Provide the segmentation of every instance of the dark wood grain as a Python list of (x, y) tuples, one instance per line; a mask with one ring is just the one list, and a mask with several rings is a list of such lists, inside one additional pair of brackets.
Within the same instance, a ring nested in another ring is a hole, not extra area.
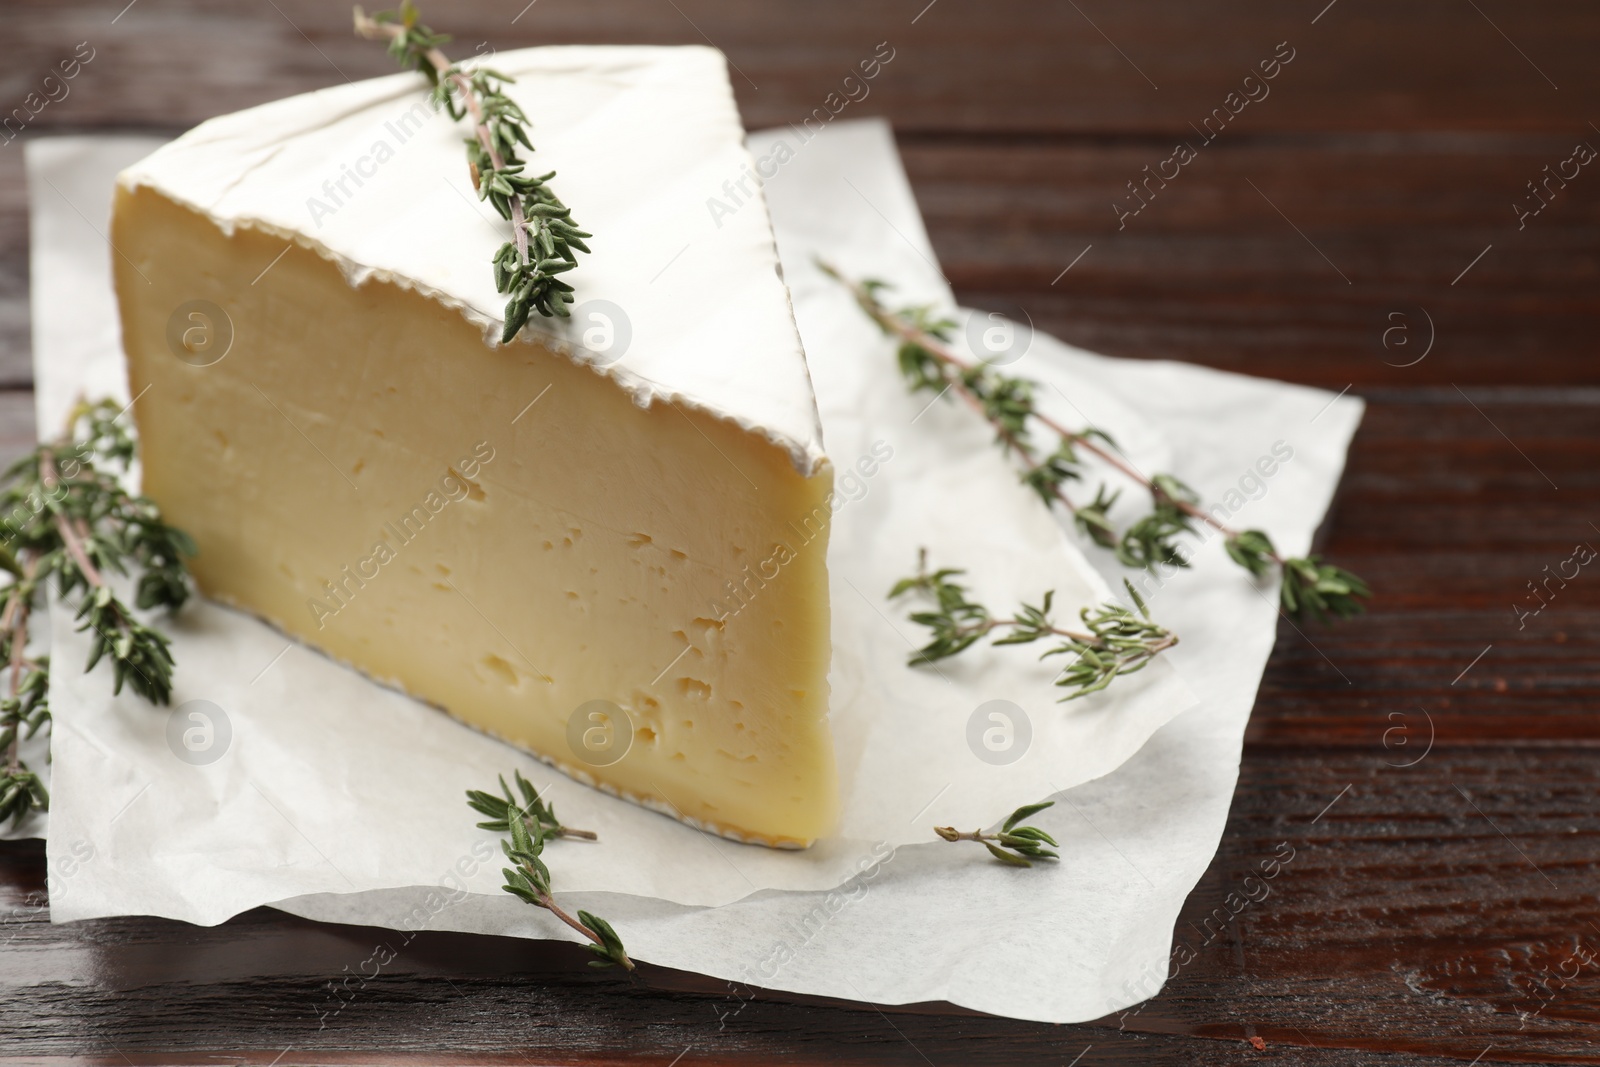
[[(700, 1063), (767, 1059), (836, 1063), (1283, 1064), (1600, 1063), (1600, 969), (1586, 968), (1560, 989), (1550, 976), (1580, 943), (1599, 944), (1600, 580), (1585, 572), (1521, 622), (1512, 606), (1581, 540), (1600, 544), (1600, 173), (1584, 172), (1522, 229), (1511, 205), (1580, 139), (1600, 144), (1599, 11), (1572, 0), (1533, 6), (1486, 0), (1105, 3), (729, 3), (724, 0), (452, 3), (447, 20), (462, 39), (509, 47), (549, 41), (714, 42), (731, 56), (740, 105), (751, 128), (798, 121), (880, 40), (897, 56), (857, 112), (890, 116), (943, 267), (966, 303), (1025, 307), (1038, 325), (1072, 342), (1126, 357), (1173, 358), (1360, 393), (1370, 404), (1324, 545), (1379, 589), (1365, 618), (1303, 634), (1285, 625), (1258, 696), (1227, 834), (1177, 926), (1199, 955), (1140, 1010), (1087, 1026), (1055, 1027), (995, 1019), (937, 1004), (888, 1009), (765, 993), (719, 1031), (723, 987), (705, 977), (648, 967), (636, 986), (589, 972), (572, 946), (425, 933), (324, 1030), (317, 1023), (330, 979), (390, 934), (255, 911), (211, 930), (140, 918), (50, 926), (38, 844), (0, 845), (0, 1061), (59, 1063)], [(349, 38), (346, 5), (316, 1), (139, 0), (132, 6), (12, 0), (5, 11), (12, 58), (0, 71), (0, 105), (13, 106), (80, 40), (97, 50), (67, 98), (44, 109), (26, 135), (97, 130), (174, 132), (210, 115), (389, 69), (382, 54)], [(30, 438), (25, 190), (18, 142), (0, 146), (0, 388), (0, 453), (15, 454)], [(1112, 205), (1180, 140), (1283, 40), (1297, 50), (1266, 99), (1250, 105), (1136, 215), (1121, 220)], [(1297, 852), (1270, 895), (1206, 938), (1206, 917), (1279, 841)]]
[[(906, 139), (905, 159), (947, 275), (969, 303), (999, 308), (1020, 303), (1039, 326), (1072, 343), (1117, 354), (1180, 359), (1337, 389), (1517, 383), (1563, 385), (1600, 383), (1600, 364), (1589, 341), (1599, 326), (1593, 293), (1600, 276), (1600, 196), (1573, 183), (1521, 229), (1512, 204), (1529, 195), (1524, 185), (1570, 154), (1577, 131), (1567, 138), (1554, 135), (1398, 135), (1219, 138), (1152, 197), (1140, 213), (1120, 221), (1113, 204), (1138, 207), (1125, 185), (1173, 154), (1171, 142), (1153, 138), (1106, 145), (1032, 143), (996, 152), (992, 144)], [(1431, 321), (1435, 345), (1423, 362), (1403, 367), (1423, 352)]]
[[(1573, 136), (1585, 126), (1600, 80), (1591, 58), (1599, 33), (1583, 0), (1562, 0), (1531, 7), (1486, 0), (1474, 6), (1439, 0), (1385, 6), (1368, 0), (1343, 0), (1313, 24), (1327, 0), (1112, 4), (1104, 0), (1049, 5), (1020, 0), (877, 0), (784, 0), (752, 6), (709, 0), (540, 0), (535, 4), (477, 2), (449, 4), (450, 24), (460, 41), (506, 49), (541, 43), (714, 43), (737, 67), (733, 82), (748, 126), (798, 121), (879, 41), (893, 42), (898, 56), (869, 101), (908, 132), (933, 134), (1122, 136), (1184, 133), (1286, 40), (1296, 55), (1249, 121), (1256, 133), (1535, 130)], [(178, 125), (336, 82), (391, 72), (385, 56), (350, 35), (349, 4), (316, 0), (237, 3), (227, 0), (142, 0), (113, 27), (109, 21), (123, 5), (14, 0), (8, 5), (19, 60), (0, 75), (0, 89), (18, 96), (81, 40), (99, 51), (82, 83), (46, 122), (49, 126)]]

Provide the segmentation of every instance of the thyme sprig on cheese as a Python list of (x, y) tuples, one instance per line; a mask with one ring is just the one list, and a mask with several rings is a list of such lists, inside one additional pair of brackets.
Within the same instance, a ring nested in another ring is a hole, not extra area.
[(525, 112), (502, 89), (515, 80), (484, 66), (469, 70), (449, 60), (440, 48), (452, 39), (421, 24), (415, 4), (404, 0), (399, 9), (366, 16), (358, 6), (354, 11), (355, 31), (364, 38), (387, 41), (390, 54), (401, 64), (422, 73), (433, 88), (432, 100), (458, 121), (470, 115), (474, 136), (466, 139), (469, 173), (480, 200), (488, 200), (502, 217), (512, 223), (513, 237), (493, 255), (493, 268), (497, 292), (508, 295), (501, 343), (514, 339), (534, 310), (544, 317), (567, 317), (574, 288), (558, 276), (576, 267), (576, 252), (590, 252), (583, 239), (592, 236), (573, 223), (571, 212), (548, 186), (555, 171), (536, 176), (526, 173), (526, 163), (517, 155), (519, 146), (533, 153)]
[[(1172, 474), (1144, 475), (1121, 456), (1110, 436), (1094, 427), (1072, 429), (1038, 410), (1033, 399), (1038, 384), (1028, 379), (1007, 376), (988, 364), (959, 356), (949, 345), (958, 324), (927, 307), (888, 308), (879, 298), (887, 283), (876, 280), (850, 281), (829, 264), (818, 262), (823, 271), (849, 289), (860, 307), (896, 345), (900, 370), (912, 392), (951, 393), (991, 424), (1002, 451), (1020, 462), (1023, 480), (1050, 506), (1060, 505), (1071, 515), (1076, 526), (1097, 545), (1112, 550), (1124, 566), (1148, 569), (1164, 564), (1184, 568), (1189, 562), (1177, 538), (1198, 533), (1197, 521), (1221, 533), (1228, 556), (1256, 578), (1276, 568), (1282, 573), (1281, 607), (1292, 619), (1346, 618), (1361, 612), (1371, 590), (1361, 578), (1316, 556), (1287, 557), (1279, 553), (1268, 534), (1258, 529), (1238, 530), (1224, 524), (1199, 504), (1199, 495)], [(1071, 498), (1066, 485), (1085, 478), (1084, 456), (1091, 456), (1146, 489), (1152, 510), (1119, 533), (1108, 514), (1120, 495), (1101, 482), (1089, 503)], [(1034, 437), (1041, 428), (1053, 442), (1042, 446)]]
[(1059, 855), (1046, 846), (1060, 847), (1050, 834), (1036, 827), (1018, 824), (1035, 814), (1053, 806), (1053, 800), (1018, 807), (1004, 822), (999, 830), (994, 832), (977, 831), (959, 832), (953, 827), (934, 827), (935, 833), (947, 842), (974, 841), (983, 844), (995, 858), (1008, 865), (1031, 868), (1033, 860), (1048, 859), (1059, 859)]
[(630, 972), (636, 969), (614, 929), (604, 919), (580, 909), (575, 917), (556, 904), (551, 887), (551, 874), (542, 856), (547, 842), (564, 836), (595, 840), (593, 832), (569, 829), (557, 821), (552, 807), (540, 798), (536, 790), (519, 772), (514, 775), (522, 799), (517, 800), (501, 775), (501, 796), (475, 789), (467, 792), (469, 806), (490, 818), (477, 824), (480, 828), (509, 833), (509, 840), (502, 839), (501, 848), (514, 866), (502, 870), (506, 882), (502, 890), (547, 911), (591, 942), (587, 947), (598, 958), (589, 962), (591, 967), (604, 968), (617, 965)]
[(118, 477), (135, 461), (136, 444), (113, 400), (76, 404), (63, 437), (35, 448), (0, 475), (0, 569), (10, 575), (0, 612), (0, 654), (8, 674), (0, 704), (0, 817), (17, 823), (32, 810), (47, 810), (50, 796), (41, 779), (20, 757), (20, 741), (38, 733), (51, 721), (47, 700), (50, 665), (48, 657), (28, 655), (30, 624), (44, 590), (53, 578), (57, 595), (76, 605), (80, 631), (92, 631), (86, 672), (106, 657), (112, 662), (114, 694), (126, 684), (152, 704), (169, 703), (174, 663), (166, 637), (140, 620), (109, 584), (108, 575), (129, 575), (130, 567), (140, 570), (134, 604), (141, 609), (178, 609), (192, 593), (184, 561), (197, 553), (190, 537), (165, 523), (152, 500), (127, 493)]
[(956, 655), (993, 633), (1003, 633), (991, 641), (992, 646), (1021, 645), (1054, 638), (1058, 642), (1039, 657), (1074, 656), (1054, 684), (1071, 691), (1060, 700), (1064, 702), (1106, 689), (1116, 677), (1139, 672), (1157, 656), (1179, 643), (1177, 637), (1150, 619), (1145, 603), (1129, 582), (1124, 584), (1139, 613), (1113, 601), (1081, 609), (1080, 616), (1087, 632), (1057, 627), (1051, 619), (1053, 591), (1044, 592), (1040, 605), (1022, 604), (1013, 617), (999, 617), (969, 598), (966, 588), (952, 579), (966, 572), (952, 568), (928, 571), (925, 551), (919, 554), (919, 572), (896, 583), (889, 593), (890, 600), (915, 591), (934, 601), (934, 609), (910, 613), (910, 620), (928, 628), (931, 640), (909, 658), (912, 666), (930, 663)]

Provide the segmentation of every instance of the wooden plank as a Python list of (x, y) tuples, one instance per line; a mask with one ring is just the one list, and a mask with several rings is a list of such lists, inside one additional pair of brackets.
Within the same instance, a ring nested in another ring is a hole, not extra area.
[(1600, 744), (1600, 731), (1591, 710), (1600, 698), (1600, 673), (1590, 652), (1600, 631), (1600, 575), (1574, 551), (1578, 544), (1600, 546), (1596, 395), (1595, 390), (1469, 389), (1446, 387), (1384, 392), (1374, 398), (1356, 442), (1325, 546), (1330, 556), (1364, 576), (1377, 590), (1369, 614), (1349, 623), (1298, 630), (1284, 623), (1263, 683), (1248, 737), (1272, 744), (1341, 743), (1369, 747), (1394, 763), (1410, 759), (1429, 736), (1444, 746), (1509, 741)]
[(28, 385), (32, 381), (29, 295), (27, 189), (19, 146), (0, 148), (0, 388)]
[(8, 466), (32, 447), (35, 441), (35, 419), (32, 392), (25, 390), (15, 391), (0, 391), (0, 470)]
[(1074, 344), (1115, 355), (1179, 359), (1332, 388), (1458, 383), (1596, 384), (1600, 370), (1588, 340), (1600, 325), (1592, 285), (1600, 270), (1600, 182), (1555, 190), (1548, 208), (1521, 228), (1512, 207), (1529, 183), (1566, 158), (1572, 147), (1561, 137), (1356, 137), (1311, 141), (1227, 140), (1225, 134), (1183, 168), (1162, 165), (1174, 152), (1168, 141), (1105, 145), (904, 143), (905, 161), (943, 267), (963, 299), (976, 307), (1024, 309), (1038, 326)]
[[(1581, 136), (1600, 78), (1591, 60), (1600, 32), (1582, 0), (1558, 0), (1528, 11), (1494, 0), (1471, 6), (1440, 0), (1384, 5), (1348, 0), (1295, 3), (1160, 0), (1124, 6), (1097, 0), (1050, 6), (1019, 0), (900, 0), (866, 4), (841, 0), (750, 6), (702, 0), (611, 0), (601, 9), (581, 0), (541, 0), (537, 5), (465, 0), (425, 9), (431, 21), (454, 32), (465, 51), (556, 43), (714, 44), (729, 55), (740, 106), (753, 127), (797, 122), (817, 109), (879, 42), (888, 40), (896, 56), (854, 111), (893, 115), (904, 130), (998, 134), (1186, 134), (1286, 43), (1295, 56), (1236, 118), (1256, 133), (1367, 130), (1534, 130)], [(9, 6), (16, 61), (0, 74), (0, 97), (13, 107), (83, 41), (95, 55), (63, 100), (39, 110), (35, 129), (190, 125), (211, 115), (393, 69), (380, 49), (352, 37), (347, 4), (302, 0), (240, 5), (221, 0), (140, 0), (112, 22), (121, 5), (15, 0)]]

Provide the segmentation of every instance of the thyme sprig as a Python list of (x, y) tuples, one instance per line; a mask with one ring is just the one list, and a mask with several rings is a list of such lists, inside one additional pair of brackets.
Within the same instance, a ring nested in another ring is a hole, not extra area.
[[(1123, 566), (1148, 569), (1160, 564), (1182, 567), (1189, 565), (1177, 539), (1198, 533), (1197, 521), (1221, 533), (1229, 558), (1260, 578), (1276, 566), (1282, 574), (1281, 607), (1291, 618), (1345, 618), (1360, 613), (1371, 589), (1361, 578), (1314, 555), (1287, 557), (1280, 554), (1265, 531), (1232, 529), (1199, 505), (1198, 493), (1171, 474), (1144, 475), (1121, 457), (1111, 436), (1093, 427), (1072, 429), (1038, 410), (1033, 399), (1037, 382), (1005, 375), (992, 366), (957, 355), (949, 345), (958, 324), (928, 307), (888, 308), (879, 297), (888, 284), (877, 280), (852, 281), (829, 264), (819, 262), (819, 268), (849, 289), (860, 307), (896, 345), (899, 368), (912, 392), (953, 393), (993, 426), (1002, 451), (1020, 462), (1022, 479), (1049, 506), (1061, 505), (1072, 517), (1075, 525), (1095, 544), (1113, 551)], [(1091, 456), (1145, 488), (1152, 510), (1119, 533), (1108, 514), (1121, 493), (1099, 484), (1092, 501), (1084, 504), (1068, 495), (1067, 485), (1084, 479), (1084, 456)], [(1054, 439), (1052, 448), (1036, 442), (1035, 433), (1041, 428)]]
[(606, 920), (580, 909), (575, 917), (557, 905), (552, 893), (550, 872), (542, 857), (546, 842), (561, 837), (580, 837), (593, 840), (595, 835), (587, 831), (573, 831), (558, 822), (551, 807), (541, 801), (533, 786), (517, 772), (515, 776), (522, 799), (517, 801), (501, 775), (502, 796), (478, 790), (467, 791), (469, 807), (490, 817), (490, 821), (477, 824), (482, 828), (509, 833), (509, 840), (502, 839), (501, 848), (514, 866), (501, 870), (506, 880), (503, 890), (534, 906), (546, 909), (586, 939), (589, 950), (599, 958), (590, 961), (590, 967), (603, 968), (618, 965), (631, 972), (636, 968), (615, 931)]
[(513, 777), (522, 798), (520, 804), (515, 799), (502, 774), (500, 781), (502, 791), (500, 795), (479, 790), (471, 790), (467, 792), (469, 806), (487, 817), (489, 821), (477, 823), (479, 828), (502, 833), (509, 832), (509, 821), (514, 811), (521, 811), (530, 822), (538, 824), (547, 837), (560, 837), (593, 841), (598, 839), (596, 832), (571, 828), (561, 823), (554, 813), (553, 806), (544, 801), (536, 788), (517, 770)]
[(50, 664), (47, 657), (28, 657), (29, 626), (42, 592), (53, 577), (61, 598), (79, 597), (79, 632), (92, 631), (86, 672), (107, 656), (112, 661), (114, 694), (126, 684), (151, 703), (166, 704), (171, 696), (173, 662), (167, 637), (142, 622), (111, 588), (106, 575), (127, 575), (131, 567), (139, 570), (134, 603), (140, 609), (178, 609), (192, 592), (184, 561), (197, 553), (190, 537), (165, 523), (153, 501), (127, 492), (118, 477), (134, 462), (137, 446), (114, 401), (75, 404), (64, 436), (32, 450), (0, 474), (0, 567), (11, 579), (0, 591), (0, 658), (9, 666), (6, 694), (0, 701), (0, 817), (17, 823), (32, 810), (47, 810), (50, 797), (40, 778), (20, 757), (20, 742), (39, 733), (51, 721), (47, 699)]
[(1054, 805), (1052, 800), (1018, 807), (996, 832), (973, 831), (960, 833), (953, 827), (934, 827), (935, 833), (947, 842), (972, 841), (981, 842), (995, 858), (1011, 866), (1032, 867), (1032, 860), (1059, 860), (1059, 854), (1044, 846), (1060, 847), (1047, 831), (1018, 823)]
[(30, 662), (18, 651), (25, 642), (25, 629), (19, 642), (8, 629), (6, 640), (10, 670), (10, 694), (0, 702), (0, 745), (6, 754), (6, 764), (0, 772), (0, 823), (10, 818), (14, 827), (32, 810), (48, 809), (49, 793), (38, 774), (29, 769), (19, 756), (20, 739), (36, 735), (51, 719), (47, 699), (49, 666), (47, 656)]
[(933, 600), (935, 609), (910, 613), (909, 619), (929, 629), (930, 642), (912, 654), (909, 661), (914, 667), (954, 656), (999, 630), (1004, 633), (990, 642), (995, 646), (1026, 644), (1049, 639), (1059, 639), (1040, 659), (1066, 654), (1074, 657), (1053, 684), (1069, 690), (1062, 703), (1106, 689), (1116, 677), (1139, 672), (1157, 656), (1178, 643), (1177, 637), (1150, 619), (1146, 605), (1130, 583), (1123, 582), (1139, 613), (1112, 601), (1081, 609), (1080, 616), (1087, 633), (1057, 627), (1051, 619), (1053, 591), (1045, 592), (1039, 605), (1022, 604), (1013, 617), (996, 617), (982, 604), (970, 599), (965, 587), (952, 579), (966, 572), (950, 567), (929, 572), (925, 550), (919, 553), (918, 573), (896, 583), (888, 593), (891, 600), (915, 590)]
[(492, 261), (497, 292), (508, 295), (501, 344), (514, 338), (535, 310), (544, 317), (568, 317), (567, 305), (574, 302), (573, 287), (558, 276), (576, 267), (576, 251), (590, 252), (583, 239), (593, 236), (573, 223), (571, 212), (547, 185), (556, 173), (526, 174), (526, 163), (518, 155), (518, 146), (535, 152), (527, 131), (528, 118), (502, 88), (515, 80), (484, 66), (470, 71), (450, 61), (440, 48), (453, 38), (422, 25), (412, 0), (403, 0), (399, 9), (368, 17), (358, 6), (354, 11), (355, 32), (363, 38), (388, 41), (388, 51), (400, 64), (422, 73), (433, 87), (432, 100), (458, 121), (470, 115), (474, 134), (466, 140), (470, 178), (480, 200), (488, 200), (512, 226), (513, 237), (496, 252)]

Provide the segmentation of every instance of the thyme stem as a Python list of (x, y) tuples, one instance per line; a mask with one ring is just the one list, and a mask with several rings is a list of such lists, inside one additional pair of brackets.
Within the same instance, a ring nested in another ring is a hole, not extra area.
[(947, 568), (929, 572), (926, 550), (919, 552), (917, 573), (896, 583), (889, 593), (890, 600), (915, 590), (934, 602), (931, 609), (911, 612), (910, 620), (928, 628), (930, 641), (909, 658), (913, 667), (957, 655), (998, 629), (1011, 631), (991, 643), (995, 646), (1026, 644), (1050, 638), (1060, 639), (1039, 658), (1062, 655), (1073, 657), (1053, 684), (1069, 691), (1062, 702), (1103, 690), (1117, 677), (1139, 671), (1153, 659), (1178, 643), (1178, 637), (1149, 619), (1145, 603), (1129, 583), (1124, 584), (1139, 614), (1111, 601), (1079, 612), (1087, 633), (1055, 626), (1051, 618), (1053, 591), (1046, 591), (1039, 605), (1022, 604), (1017, 615), (999, 619), (968, 595), (965, 587), (953, 579), (963, 571)]
[(513, 236), (491, 258), (497, 292), (508, 297), (500, 343), (509, 343), (528, 321), (533, 310), (546, 317), (568, 317), (575, 290), (559, 276), (577, 267), (576, 252), (590, 252), (583, 239), (592, 236), (575, 225), (571, 212), (547, 185), (556, 172), (536, 176), (525, 172), (526, 164), (518, 155), (518, 148), (535, 151), (526, 129), (527, 116), (503, 88), (515, 79), (482, 66), (467, 70), (449, 60), (440, 47), (451, 39), (424, 26), (412, 0), (402, 0), (399, 9), (368, 17), (358, 6), (354, 11), (354, 31), (364, 38), (387, 42), (389, 53), (401, 64), (419, 71), (432, 87), (431, 100), (457, 120), (470, 118), (473, 136), (466, 141), (469, 175), (479, 199), (489, 201), (500, 215), (512, 224)]
[[(1100, 639), (1094, 635), (1060, 628), (1050, 625), (1036, 625), (1030, 620), (1019, 618), (991, 619), (984, 622), (965, 627), (960, 627), (954, 632), (959, 636), (974, 634), (981, 637), (996, 629), (1005, 628), (1027, 628), (1040, 636), (1060, 636), (1070, 640), (1092, 645), (1100, 643)], [(1171, 643), (1176, 644), (1176, 638), (1171, 638)], [(1171, 645), (1163, 645), (1158, 651)]]
[[(967, 383), (963, 374), (979, 369), (979, 364), (958, 355), (940, 338), (884, 308), (861, 283), (845, 278), (829, 265), (822, 265), (825, 271), (850, 289), (859, 306), (885, 331), (902, 341), (917, 345), (956, 373), (944, 375), (947, 384), (958, 391), (965, 401), (995, 427), (1010, 451), (1016, 452), (1030, 471), (1042, 466), (1019, 445), (1014, 434), (989, 412), (982, 399)], [(1044, 413), (1034, 410), (1031, 417), (1066, 441), (1092, 454), (1151, 492), (1161, 492), (1153, 481), (1112, 450), (1098, 443), (1091, 434), (1069, 428)], [(1242, 532), (1225, 524), (1197, 505), (1181, 498), (1171, 498), (1171, 503), (1184, 513), (1211, 526), (1226, 537), (1235, 538)], [(1075, 514), (1077, 507), (1057, 486), (1053, 486), (1055, 497)], [(1274, 551), (1266, 553), (1275, 563), (1282, 565), (1285, 559)]]
[[(545, 908), (561, 921), (593, 943), (596, 948), (605, 952), (609, 947), (603, 936), (558, 906), (550, 892), (537, 890), (538, 906)], [(611, 962), (621, 966), (627, 971), (632, 972), (636, 970), (636, 966), (618, 942), (613, 952), (607, 953), (607, 957)], [(532, 870), (524, 864), (521, 869), (525, 875), (531, 875)]]
[[(1108, 435), (1094, 427), (1071, 428), (1036, 408), (1033, 397), (1038, 383), (1001, 374), (990, 365), (956, 353), (948, 342), (957, 324), (922, 306), (893, 311), (877, 299), (885, 282), (847, 279), (832, 265), (818, 261), (819, 268), (847, 289), (859, 307), (897, 346), (900, 369), (912, 391), (952, 391), (992, 427), (1004, 454), (1015, 455), (1023, 469), (1023, 480), (1049, 505), (1062, 504), (1078, 528), (1096, 544), (1112, 550), (1126, 567), (1189, 566), (1189, 559), (1175, 540), (1182, 534), (1197, 534), (1197, 521), (1218, 532), (1229, 557), (1256, 578), (1276, 567), (1281, 575), (1280, 606), (1289, 617), (1346, 617), (1359, 613), (1371, 590), (1361, 578), (1314, 555), (1295, 557), (1280, 554), (1265, 531), (1232, 527), (1201, 506), (1199, 495), (1171, 474), (1144, 475), (1121, 454)], [(1081, 455), (1092, 456), (1145, 489), (1154, 509), (1119, 533), (1108, 515), (1120, 494), (1101, 485), (1091, 503), (1073, 501), (1064, 490), (1065, 483), (1082, 478)], [(1030, 438), (1030, 420), (1052, 433), (1058, 441), (1053, 451), (1042, 455)]]
[[(1031, 473), (1041, 470), (1042, 465), (1021, 442), (1016, 434), (990, 413), (980, 397), (959, 376), (946, 376), (947, 385), (956, 390), (958, 395), (995, 429), (1003, 444), (1006, 451), (1017, 456), (1027, 471)], [(1079, 507), (1062, 489), (1059, 484), (1050, 484), (1049, 489), (1052, 497), (1074, 515), (1078, 514)], [(950, 363), (960, 367), (959, 361), (946, 351)], [(912, 331), (912, 336), (919, 336), (918, 331)], [(911, 336), (902, 338), (911, 341)], [(936, 358), (941, 354), (934, 352)]]
[[(21, 592), (25, 585), (31, 585), (37, 566), (37, 559), (31, 552), (24, 568), (24, 573), (9, 590), (3, 616), (0, 616), (0, 628), (4, 629), (10, 644), (10, 698), (20, 702), (22, 671), (26, 664), (25, 649), (28, 638), (28, 626), (31, 606)], [(22, 769), (20, 753), (21, 731), (19, 727), (12, 736), (7, 752), (5, 777), (10, 779)]]
[[(454, 86), (472, 118), (475, 136), (484, 149), (496, 170), (504, 169), (505, 162), (491, 135), (479, 100), (470, 82), (438, 47), (429, 47), (419, 52), (434, 67), (440, 78), (448, 80)], [(392, 42), (406, 35), (408, 27), (400, 23), (376, 21), (357, 8), (354, 15), (356, 32), (367, 39)], [(512, 213), (512, 220), (519, 260), (525, 266), (528, 262), (527, 236), (521, 194), (514, 193), (508, 198)], [(477, 188), (480, 180), (474, 171), (472, 184)]]
[[(103, 587), (105, 583), (103, 576), (91, 560), (82, 545), (86, 534), (82, 527), (73, 523), (64, 513), (57, 510), (54, 514), (54, 523), (63, 545), (88, 583), (95, 588)], [(41, 482), (47, 494), (53, 493), (60, 483), (53, 453), (50, 448), (41, 448), (39, 465)]]
[(19, 822), (34, 810), (48, 810), (49, 794), (39, 776), (21, 759), (20, 740), (48, 728), (49, 657), (28, 658), (27, 641), (38, 607), (36, 599), (52, 577), (63, 599), (82, 593), (77, 612), (80, 632), (90, 632), (86, 671), (105, 658), (111, 661), (113, 694), (126, 684), (152, 704), (166, 704), (171, 697), (173, 662), (167, 638), (135, 616), (132, 607), (116, 595), (107, 577), (139, 571), (133, 605), (141, 609), (179, 608), (192, 592), (184, 562), (197, 551), (189, 536), (165, 523), (153, 501), (128, 494), (117, 477), (134, 462), (138, 445), (129, 429), (117, 421), (126, 410), (111, 400), (77, 402), (60, 437), (41, 444), (0, 473), (0, 568), (10, 575), (0, 615), (0, 659), (9, 665), (9, 684), (0, 703), (0, 820)]
[(553, 835), (562, 838), (592, 841), (598, 841), (598, 834), (593, 831), (562, 827)]
[(532, 905), (546, 909), (591, 942), (590, 949), (597, 957), (590, 966), (603, 967), (618, 965), (631, 972), (636, 969), (614, 929), (603, 919), (581, 909), (575, 918), (554, 902), (549, 870), (542, 857), (547, 841), (562, 837), (596, 840), (594, 832), (566, 828), (558, 819), (552, 807), (519, 771), (513, 776), (521, 801), (501, 775), (501, 794), (478, 790), (467, 790), (468, 806), (490, 818), (477, 824), (480, 828), (509, 834), (510, 840), (501, 840), (502, 851), (514, 866), (502, 869), (506, 880), (503, 890)]
[(1059, 859), (1059, 855), (1046, 846), (1060, 847), (1050, 834), (1036, 827), (1017, 825), (1023, 820), (1052, 806), (1053, 800), (1019, 807), (1005, 820), (1000, 830), (990, 834), (981, 830), (961, 832), (952, 827), (934, 827), (934, 833), (947, 842), (971, 841), (983, 844), (996, 859), (1011, 866), (1031, 867), (1034, 859)]

